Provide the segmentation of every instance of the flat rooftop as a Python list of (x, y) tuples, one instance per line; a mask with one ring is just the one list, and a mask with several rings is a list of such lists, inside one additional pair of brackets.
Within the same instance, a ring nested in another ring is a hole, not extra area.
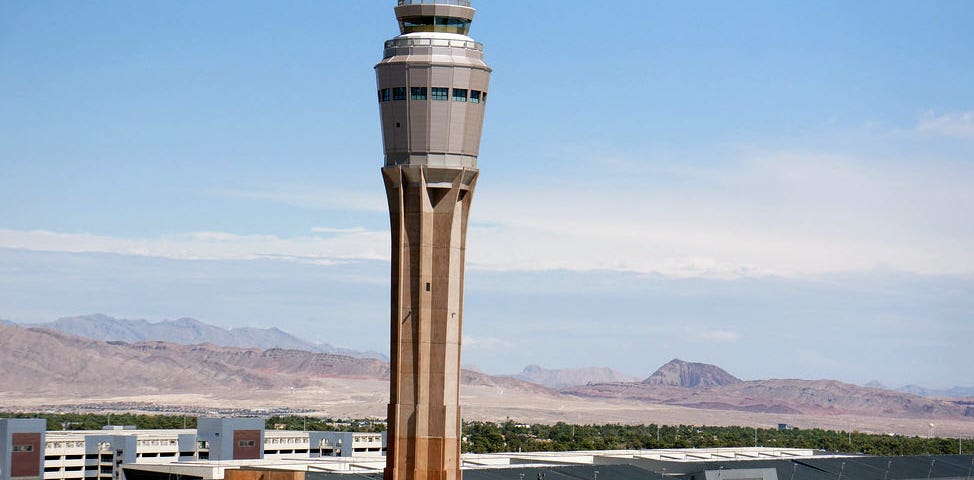
[[(727, 462), (738, 460), (812, 458), (837, 458), (841, 456), (808, 449), (792, 449), (756, 447), (741, 448), (636, 450), (541, 452), (479, 454), (461, 454), (462, 469), (466, 471), (511, 468), (549, 467), (553, 466), (630, 464), (637, 460), (678, 462), (720, 461)], [(257, 460), (227, 460), (218, 462), (205, 460), (172, 462), (141, 459), (135, 464), (129, 464), (125, 468), (198, 476), (205, 478), (222, 478), (222, 472), (229, 468), (258, 468), (271, 470), (337, 473), (381, 473), (385, 465), (385, 457), (369, 456), (330, 457), (291, 459), (268, 458)], [(193, 474), (189, 472), (200, 472), (206, 475)]]

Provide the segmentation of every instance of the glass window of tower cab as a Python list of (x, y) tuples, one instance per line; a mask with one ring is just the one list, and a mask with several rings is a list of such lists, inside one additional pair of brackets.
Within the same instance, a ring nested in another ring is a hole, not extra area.
[(411, 17), (406, 17), (400, 20), (400, 28), (403, 33), (428, 32), (433, 32), (452, 33), (464, 35), (468, 34), (471, 22), (470, 20), (451, 17), (423, 16), (415, 16)]
[(402, 34), (428, 32), (449, 33), (463, 35), (468, 35), (472, 21), (472, 9), (469, 1), (465, 0), (399, 0), (398, 5), (403, 8), (397, 10), (397, 15), (399, 22), (400, 30)]

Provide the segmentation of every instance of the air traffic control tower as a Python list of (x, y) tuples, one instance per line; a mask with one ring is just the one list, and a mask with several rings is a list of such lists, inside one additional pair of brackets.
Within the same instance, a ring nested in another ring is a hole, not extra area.
[(475, 11), (467, 0), (399, 0), (395, 10), (401, 34), (385, 43), (384, 58), (375, 66), (385, 159), (382, 171), (389, 204), (392, 246), (391, 291), (391, 375), (386, 480), (460, 480), (461, 423), (459, 403), (460, 362), (465, 250), (468, 215), (478, 174), (477, 161), (491, 69), (483, 61), (482, 45), (467, 36)]

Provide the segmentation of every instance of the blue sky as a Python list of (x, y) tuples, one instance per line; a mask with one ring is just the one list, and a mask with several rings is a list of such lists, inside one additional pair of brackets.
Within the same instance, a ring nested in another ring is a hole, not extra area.
[[(672, 357), (715, 363), (744, 378), (796, 377), (942, 386), (974, 383), (967, 357), (974, 331), (974, 8), (969, 1), (758, 2), (578, 2), (481, 0), (471, 36), (483, 42), (494, 72), (469, 240), (464, 361), (492, 373), (511, 373), (532, 362), (553, 368), (605, 365), (642, 377)], [(0, 318), (33, 322), (92, 312), (154, 320), (189, 316), (224, 326), (275, 326), (322, 341), (365, 350), (387, 350), (388, 227), (379, 169), (382, 161), (373, 71), (384, 41), (396, 33), (391, 1), (35, 2), (16, 0), (0, 3)]]

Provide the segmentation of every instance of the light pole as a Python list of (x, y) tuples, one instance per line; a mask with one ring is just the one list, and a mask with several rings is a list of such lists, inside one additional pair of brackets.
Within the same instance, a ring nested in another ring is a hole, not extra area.
[(850, 421), (848, 424), (847, 434), (848, 438), (848, 446), (850, 453), (852, 450), (852, 435), (853, 425)]

